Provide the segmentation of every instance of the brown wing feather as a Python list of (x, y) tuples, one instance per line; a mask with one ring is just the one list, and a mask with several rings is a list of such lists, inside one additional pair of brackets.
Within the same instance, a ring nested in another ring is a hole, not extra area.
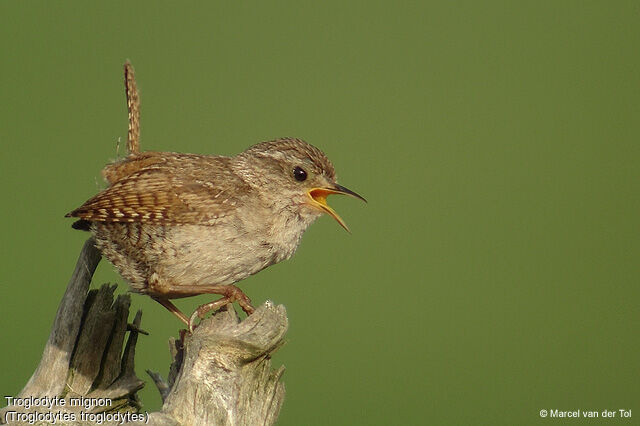
[(102, 175), (108, 183), (112, 184), (138, 171), (156, 164), (166, 162), (166, 155), (172, 155), (171, 153), (153, 152), (142, 152), (144, 153), (135, 154), (109, 164), (104, 167), (102, 171)]
[[(67, 215), (90, 221), (113, 222), (137, 222), (159, 224), (171, 223), (212, 225), (235, 208), (238, 196), (249, 190), (245, 183), (231, 172), (227, 157), (209, 157), (181, 154), (175, 154), (166, 161), (149, 165), (115, 182), (108, 188), (95, 196)], [(223, 189), (233, 187), (233, 191)]]

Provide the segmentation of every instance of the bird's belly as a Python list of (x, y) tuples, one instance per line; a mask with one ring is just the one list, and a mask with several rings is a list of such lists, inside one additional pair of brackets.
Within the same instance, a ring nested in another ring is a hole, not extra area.
[(193, 225), (177, 225), (167, 226), (133, 223), (94, 223), (92, 230), (96, 238), (98, 247), (130, 284), (134, 291), (143, 293), (180, 292), (180, 287), (187, 286), (233, 284), (273, 264), (290, 257), (295, 252), (295, 247), (287, 248), (264, 239), (264, 233), (259, 231), (253, 232), (245, 227), (239, 227), (231, 223), (213, 226)]
[(173, 286), (192, 285), (232, 284), (258, 272), (268, 266), (282, 260), (273, 246), (266, 244), (257, 236), (247, 232), (239, 233), (236, 227), (230, 226), (214, 226), (182, 225), (172, 227), (167, 234), (165, 253), (159, 257), (155, 271), (159, 277)]

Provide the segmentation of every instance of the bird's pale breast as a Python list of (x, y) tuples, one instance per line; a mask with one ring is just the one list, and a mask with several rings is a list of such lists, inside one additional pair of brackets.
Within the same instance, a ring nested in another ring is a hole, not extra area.
[(91, 228), (96, 238), (98, 247), (130, 284), (134, 291), (153, 294), (154, 290), (149, 286), (149, 282), (159, 280), (156, 285), (178, 291), (180, 286), (190, 285), (233, 284), (273, 264), (289, 258), (293, 255), (304, 231), (315, 217), (309, 218), (283, 212), (279, 214), (268, 213), (273, 220), (263, 221), (251, 220), (255, 214), (268, 214), (255, 209), (248, 209), (220, 220), (213, 225), (156, 225), (136, 223), (94, 223)]

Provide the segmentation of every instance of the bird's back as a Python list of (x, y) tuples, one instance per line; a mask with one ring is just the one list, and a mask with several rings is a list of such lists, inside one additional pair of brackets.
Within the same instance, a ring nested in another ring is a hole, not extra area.
[(110, 186), (87, 201), (81, 206), (66, 215), (70, 217), (76, 217), (89, 222), (116, 222), (164, 224), (191, 224), (214, 225), (216, 220), (230, 213), (235, 207), (252, 189), (230, 169), (230, 157), (171, 153), (144, 153), (109, 165), (104, 169), (103, 173)]
[[(232, 171), (229, 157), (171, 153), (144, 153), (107, 166), (103, 173), (110, 186), (67, 215), (79, 218), (74, 227), (89, 230), (95, 235), (98, 247), (136, 291), (148, 292), (148, 281), (154, 273), (166, 279), (176, 279), (171, 285), (180, 285), (181, 280), (192, 282), (200, 280), (228, 281), (235, 276), (235, 263), (243, 263), (242, 267), (252, 272), (259, 264), (268, 263), (265, 259), (239, 259), (237, 254), (242, 248), (227, 243), (243, 231), (233, 211), (250, 195), (251, 188)], [(255, 268), (247, 268), (246, 262), (257, 264)], [(234, 256), (223, 255), (231, 249)], [(162, 274), (157, 273), (159, 268), (163, 268)]]

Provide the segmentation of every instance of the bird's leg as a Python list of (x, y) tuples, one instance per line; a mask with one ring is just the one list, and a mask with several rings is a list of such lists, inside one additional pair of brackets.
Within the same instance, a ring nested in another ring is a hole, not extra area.
[(163, 306), (177, 317), (188, 326), (190, 326), (190, 321), (185, 314), (180, 311), (170, 300), (162, 298), (156, 297), (151, 297)]
[(226, 305), (233, 302), (227, 297), (223, 297), (223, 298), (204, 304), (198, 307), (193, 313), (189, 319), (188, 328), (191, 333), (195, 328), (195, 322), (197, 318), (202, 318), (209, 312), (217, 310)]
[(229, 298), (233, 301), (236, 301), (247, 315), (251, 315), (255, 310), (251, 303), (251, 301), (245, 293), (237, 287), (233, 285), (227, 285), (224, 295)]
[[(209, 285), (185, 286), (181, 285), (178, 293), (191, 295), (208, 293), (211, 294), (219, 294), (225, 297), (218, 300), (202, 305), (192, 314), (188, 323), (191, 328), (194, 320), (198, 317), (202, 317), (211, 311), (216, 310), (225, 305), (236, 301), (247, 315), (251, 315), (255, 310), (251, 303), (250, 299), (237, 287), (233, 285)], [(174, 311), (165, 306), (171, 311)]]

